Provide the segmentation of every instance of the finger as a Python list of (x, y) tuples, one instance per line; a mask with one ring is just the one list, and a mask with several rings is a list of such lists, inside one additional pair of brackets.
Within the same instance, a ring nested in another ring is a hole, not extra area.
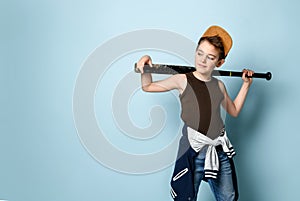
[(144, 71), (144, 69), (143, 71), (144, 67), (144, 63), (145, 62), (142, 61), (138, 62), (138, 68), (143, 75)]
[(144, 63), (143, 61), (140, 67), (140, 70), (143, 75), (144, 71)]
[(251, 83), (252, 83), (253, 77), (254, 72), (251, 70), (247, 69), (248, 82)]
[(248, 76), (251, 77), (253, 76), (254, 72), (252, 70), (248, 70)]
[(249, 69), (247, 69), (247, 76), (250, 77), (251, 75), (251, 73)]
[(153, 67), (152, 62), (152, 60), (150, 58), (148, 64), (151, 66), (149, 67)]
[(242, 78), (245, 80), (246, 78), (246, 76), (248, 72), (246, 69), (243, 69), (242, 73), (243, 72)]

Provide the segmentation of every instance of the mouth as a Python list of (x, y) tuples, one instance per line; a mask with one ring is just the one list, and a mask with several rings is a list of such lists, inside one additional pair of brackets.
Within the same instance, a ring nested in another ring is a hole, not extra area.
[(198, 62), (197, 66), (201, 68), (207, 68), (207, 66), (202, 64), (199, 64)]

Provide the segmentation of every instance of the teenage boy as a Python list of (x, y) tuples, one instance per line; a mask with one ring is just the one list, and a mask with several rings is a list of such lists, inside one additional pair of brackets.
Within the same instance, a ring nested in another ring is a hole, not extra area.
[(252, 77), (253, 71), (244, 69), (242, 78), (243, 83), (234, 101), (229, 96), (223, 82), (212, 76), (213, 70), (222, 66), (232, 46), (232, 39), (225, 29), (218, 26), (210, 26), (201, 37), (198, 43), (195, 54), (195, 63), (196, 71), (184, 74), (176, 74), (163, 80), (153, 81), (151, 73), (144, 73), (143, 68), (145, 64), (152, 65), (152, 60), (150, 56), (146, 55), (141, 58), (137, 63), (137, 67), (141, 72), (141, 81), (143, 90), (149, 92), (163, 92), (175, 89), (179, 91), (179, 96), (181, 104), (181, 117), (184, 123), (182, 130), (183, 134), (180, 141), (177, 160), (175, 166), (171, 182), (171, 195), (175, 201), (196, 201), (199, 187), (202, 180), (207, 181), (217, 201), (233, 201), (238, 199), (237, 182), (234, 166), (232, 158), (235, 153), (226, 133), (224, 123), (221, 117), (220, 110), (221, 105), (231, 116), (237, 117), (243, 106), (249, 89), (252, 82)]

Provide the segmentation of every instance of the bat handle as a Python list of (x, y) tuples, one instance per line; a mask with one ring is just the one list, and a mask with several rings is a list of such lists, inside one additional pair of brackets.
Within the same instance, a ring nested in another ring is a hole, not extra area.
[[(222, 76), (237, 77), (241, 77), (243, 76), (243, 72), (233, 71), (214, 70), (213, 73), (213, 75), (218, 76)], [(266, 72), (268, 73), (254, 73), (251, 77), (254, 78), (265, 78), (263, 79), (269, 80), (273, 77), (272, 76), (271, 72)], [(246, 75), (246, 77), (249, 77), (249, 76)]]
[(272, 76), (271, 72), (266, 72), (268, 73), (254, 73), (252, 77), (257, 78), (266, 78), (264, 79), (269, 80), (273, 77)]

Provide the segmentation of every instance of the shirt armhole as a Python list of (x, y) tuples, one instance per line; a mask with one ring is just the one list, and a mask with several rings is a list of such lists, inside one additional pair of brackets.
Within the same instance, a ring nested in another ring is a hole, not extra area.
[(188, 83), (188, 79), (186, 74), (183, 74), (182, 77), (182, 82), (185, 82), (183, 83), (182, 84), (182, 93), (179, 92), (179, 97), (183, 96), (185, 94), (187, 87)]

